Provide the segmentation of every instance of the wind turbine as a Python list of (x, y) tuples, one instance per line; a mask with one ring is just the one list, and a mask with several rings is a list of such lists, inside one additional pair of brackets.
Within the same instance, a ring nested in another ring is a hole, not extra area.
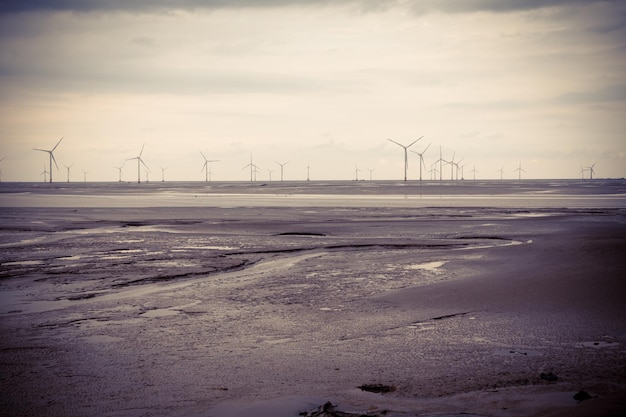
[(87, 174), (90, 172), (82, 170), (84, 177), (84, 182), (86, 182), (86, 180)]
[(43, 175), (44, 177), (44, 183), (47, 182), (47, 177), (48, 171), (47, 171), (44, 163), (44, 169), (42, 173), (39, 175)]
[(465, 158), (462, 158), (458, 161), (453, 163), (456, 168), (456, 180), (458, 180), (459, 172), (460, 170), (462, 175), (463, 174), (462, 169), (461, 165), (460, 167), (460, 162)]
[(169, 169), (167, 167), (165, 168), (161, 167), (162, 177), (162, 182), (164, 182), (164, 174), (165, 170)]
[(63, 136), (51, 150), (47, 150), (35, 148), (32, 149), (39, 151), (46, 152), (49, 154), (50, 160), (50, 173), (49, 171), (50, 177), (49, 182), (52, 183), (52, 164), (53, 160), (58, 171), (58, 166), (54, 157), (53, 153), (63, 139)]
[(588, 169), (590, 173), (590, 179), (593, 179), (593, 176), (595, 172), (594, 167), (596, 163), (594, 163), (589, 167), (587, 167), (587, 171)]
[(118, 182), (122, 182), (122, 168), (124, 165), (124, 161), (120, 167), (113, 167), (119, 171), (119, 177)]
[(67, 181), (69, 184), (70, 180), (70, 169), (74, 164), (70, 165), (71, 166), (63, 165), (66, 167), (67, 171)]
[(504, 166), (501, 166), (503, 167), (499, 170), (496, 171), (499, 172), (500, 172), (500, 180), (504, 179), (503, 178), (504, 168), (503, 170)]
[(480, 171), (477, 171), (475, 168), (475, 163), (474, 166), (472, 170), (471, 171), (473, 174), (473, 180), (476, 180), (476, 176), (475, 174)]
[(580, 172), (581, 176), (581, 180), (584, 180), (584, 174), (586, 170), (586, 169), (581, 166), (581, 170)]
[(209, 180), (209, 169), (210, 171), (209, 163), (214, 162), (218, 162), (218, 160), (208, 160), (202, 152), (201, 150), (200, 152), (205, 162), (201, 170), (201, 171), (204, 170), (205, 172), (205, 182), (208, 182)]
[[(3, 174), (1, 168), (0, 171), (0, 182), (1, 182)], [(6, 158), (4, 157), (0, 159), (0, 163), (1, 162)]]
[(145, 169), (146, 181), (146, 183), (149, 183), (149, 173), (152, 172), (148, 170), (150, 169)]
[(138, 156), (136, 157), (127, 159), (127, 161), (136, 159), (137, 160), (138, 168), (138, 183), (140, 183), (140, 169), (142, 163), (145, 167), (145, 168), (149, 169), (148, 167), (141, 158), (145, 145), (145, 143), (144, 143)]
[(281, 175), (281, 183), (283, 180), (283, 170), (284, 166), (288, 164), (289, 162), (289, 161), (282, 163), (275, 161), (280, 167)]
[(404, 148), (404, 179), (405, 183), (407, 181), (408, 161), (408, 148), (409, 148), (423, 137), (422, 135), (421, 137), (417, 139), (410, 144), (405, 146), (391, 139), (388, 139), (389, 141), (398, 145)]
[(267, 170), (269, 174), (269, 182), (273, 181), (272, 180), (272, 173), (275, 171), (268, 169)]
[(355, 180), (358, 181), (359, 181), (358, 174), (361, 170), (358, 167), (356, 163), (355, 164)]
[(419, 180), (422, 181), (422, 164), (426, 165), (425, 164), (423, 156), (424, 154), (430, 146), (431, 144), (430, 142), (429, 144), (421, 153), (414, 151), (410, 151), (412, 152), (418, 155), (419, 155), (420, 167), (420, 176)]
[(451, 180), (454, 180), (454, 170), (455, 164), (454, 160), (455, 156), (455, 152), (453, 152), (453, 155), (450, 161), (443, 160), (441, 161), (445, 162), (451, 166)]
[(306, 181), (310, 181), (310, 166), (311, 165), (307, 164), (307, 177)]
[(367, 168), (367, 169), (369, 172), (369, 180), (372, 181), (372, 174), (374, 170), (375, 172), (375, 169), (371, 169)]
[[(243, 167), (242, 169), (250, 168), (250, 182), (253, 182), (253, 174), (257, 174), (255, 173), (258, 172), (258, 168), (257, 165), (254, 164), (252, 160), (252, 153), (250, 156), (250, 163)], [(254, 178), (256, 177), (255, 175)]]
[[(434, 162), (431, 166), (431, 167), (437, 165), (435, 164), (439, 163), (439, 171), (438, 169), (439, 175), (439, 179), (441, 182), (442, 178), (443, 162), (447, 162), (442, 158), (442, 149), (440, 145), (440, 158)], [(437, 172), (436, 166), (435, 168), (435, 173)], [(436, 175), (435, 174), (435, 179), (436, 179)]]
[(521, 161), (520, 160), (519, 167), (513, 171), (518, 171), (518, 180), (521, 180), (521, 174), (522, 172), (526, 172), (526, 171), (522, 169), (521, 165)]

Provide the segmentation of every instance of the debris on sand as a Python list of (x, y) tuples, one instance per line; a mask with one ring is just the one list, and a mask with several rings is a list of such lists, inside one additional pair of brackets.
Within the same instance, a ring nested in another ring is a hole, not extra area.
[(541, 373), (540, 376), (541, 379), (544, 380), (551, 382), (557, 381), (559, 378), (558, 376), (551, 372), (547, 373)]
[(371, 392), (376, 393), (387, 393), (392, 392), (396, 390), (396, 387), (394, 386), (379, 384), (367, 384), (357, 387), (363, 391)]
[(381, 417), (385, 416), (387, 412), (383, 411), (373, 414), (369, 413), (365, 414), (361, 413), (353, 413), (343, 412), (336, 409), (337, 406), (333, 404), (329, 401), (313, 410), (308, 412), (301, 412), (299, 415), (303, 417)]

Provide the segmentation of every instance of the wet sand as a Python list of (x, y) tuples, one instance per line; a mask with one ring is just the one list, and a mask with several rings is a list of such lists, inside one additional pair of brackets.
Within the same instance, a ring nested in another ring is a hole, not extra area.
[[(502, 196), (494, 187), (450, 196), (444, 205), (425, 203), (412, 194), (404, 200), (396, 191), (384, 198), (370, 188), (334, 187), (359, 199), (314, 198), (311, 187), (293, 195), (262, 192), (262, 198), (241, 198), (250, 185), (217, 187), (222, 199), (197, 201), (198, 190), (188, 189), (176, 201), (156, 198), (171, 189), (140, 196), (111, 187), (38, 192), (2, 188), (0, 235), (0, 364), (0, 414), (55, 416), (296, 416), (330, 401), (342, 412), (389, 416), (448, 415), (512, 416), (619, 415), (626, 411), (626, 321), (625, 292), (626, 206), (622, 183), (608, 192), (565, 183), (551, 200), (541, 198), (546, 186), (514, 191), (515, 199), (473, 198), (468, 196)], [(390, 393), (371, 393), (357, 387), (371, 383), (394, 388)], [(58, 207), (59, 194), (82, 197), (81, 204)], [(579, 403), (572, 396), (582, 389), (596, 397)]]

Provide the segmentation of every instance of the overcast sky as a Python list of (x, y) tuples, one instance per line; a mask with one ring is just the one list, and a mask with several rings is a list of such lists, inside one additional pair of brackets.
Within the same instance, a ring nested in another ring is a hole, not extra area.
[[(257, 180), (279, 179), (281, 161), (285, 180), (306, 180), (309, 165), (311, 179), (355, 179), (355, 166), (359, 166), (359, 179), (387, 179), (402, 179), (404, 150), (386, 139), (408, 144), (423, 136), (411, 149), (425, 154), (424, 179), (442, 150), (444, 159), (462, 159), (464, 178), (487, 178), (500, 178), (499, 169), (504, 168), (504, 178), (518, 178), (515, 170), (521, 162), (524, 178), (579, 178), (581, 168), (594, 164), (597, 177), (626, 177), (626, 1), (510, 0), (364, 0), (342, 1), (234, 0), (230, 1), (166, 0), (148, 2), (139, 0), (0, 1), (0, 159), (3, 181), (42, 181), (49, 155), (31, 148), (50, 149), (64, 136), (55, 153), (60, 170), (53, 167), (54, 180), (65, 181), (70, 164), (72, 181), (83, 181), (83, 169), (89, 181), (117, 181), (117, 166), (138, 155), (144, 143), (143, 159), (150, 169), (150, 181), (159, 181), (164, 167), (166, 180), (204, 180), (202, 152), (211, 160), (212, 180), (248, 180), (250, 157), (259, 168)], [(137, 181), (137, 161), (127, 161), (122, 169), (123, 181)], [(409, 152), (409, 179), (419, 179), (419, 156)], [(450, 167), (444, 167), (444, 179), (450, 177)]]

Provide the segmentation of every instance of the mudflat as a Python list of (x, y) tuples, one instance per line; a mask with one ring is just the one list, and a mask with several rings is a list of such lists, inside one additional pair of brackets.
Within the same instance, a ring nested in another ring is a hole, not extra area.
[(532, 416), (601, 415), (626, 413), (626, 282), (626, 200), (623, 181), (596, 185), (565, 182), (519, 186), (490, 184), (464, 192), (460, 185), (402, 194), (403, 184), (259, 185), (217, 184), (211, 188), (188, 185), (154, 188), (141, 194), (119, 185), (47, 188), (2, 185), (0, 207), (0, 414), (16, 416), (287, 416), (312, 415), (328, 402), (345, 415), (398, 416), (429, 415)]

